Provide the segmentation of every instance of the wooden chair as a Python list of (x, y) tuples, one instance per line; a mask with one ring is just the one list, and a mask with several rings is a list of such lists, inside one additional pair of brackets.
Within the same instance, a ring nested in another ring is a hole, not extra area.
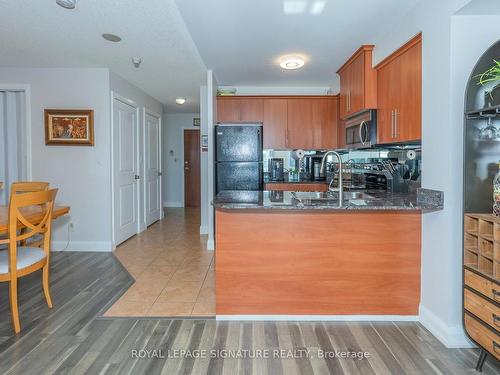
[(20, 182), (16, 182), (12, 183), (11, 188), (11, 194), (15, 194), (31, 192), (43, 191), (48, 190), (49, 186), (49, 182), (32, 182), (18, 181)]
[[(11, 184), (11, 188), (10, 193), (13, 194), (19, 194), (31, 192), (44, 191), (48, 190), (49, 186), (49, 182), (31, 181), (19, 181)], [(33, 238), (30, 243), (30, 247), (42, 247), (42, 241), (38, 238)], [(26, 246), (28, 241), (24, 240), (21, 243), (22, 246)], [(25, 229), (21, 230), (21, 234), (24, 234), (24, 230)]]
[[(42, 280), (43, 288), (48, 307), (53, 308), (49, 288), (49, 271), (50, 249), (52, 215), (57, 188), (51, 190), (19, 194), (11, 194), (9, 209), (8, 238), (0, 242), (8, 244), (8, 249), (0, 252), (0, 282), (9, 282), (9, 293), (12, 323), (16, 333), (20, 333), (20, 327), (18, 307), (17, 279), (42, 269)], [(18, 246), (18, 242), (39, 234), (43, 236), (43, 248), (24, 246)], [(44, 217), (40, 220), (32, 221), (36, 216), (40, 217), (40, 213)], [(24, 234), (19, 232), (20, 227), (26, 227)]]

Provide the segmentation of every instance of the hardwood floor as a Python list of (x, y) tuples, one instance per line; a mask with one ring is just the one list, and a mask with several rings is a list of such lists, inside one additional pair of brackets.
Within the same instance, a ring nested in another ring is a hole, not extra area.
[[(7, 290), (4, 284), (0, 289), (0, 374), (6, 374), (267, 374), (473, 374), (479, 350), (447, 349), (418, 323), (332, 322), (219, 322), (209, 319), (108, 318), (101, 315), (132, 284), (132, 279), (112, 253), (68, 253), (53, 253), (51, 284), (54, 308), (49, 311), (44, 300), (38, 272), (21, 280), (20, 293), (21, 335), (13, 336), (8, 309)], [(370, 353), (370, 359), (317, 359), (319, 349), (326, 351), (365, 351)], [(215, 350), (233, 350), (225, 354), (238, 354), (237, 349), (249, 351), (240, 354), (268, 353), (271, 358), (210, 358)], [(484, 375), (500, 373), (499, 363), (488, 359), (483, 370)], [(284, 357), (308, 349), (314, 357), (288, 358)], [(187, 354), (196, 349), (207, 351), (201, 358), (192, 358)], [(150, 358), (137, 358), (134, 351), (143, 356), (142, 348), (149, 350)], [(273, 358), (274, 350), (285, 349), (280, 358)], [(179, 350), (192, 350), (181, 356)]]
[(129, 272), (135, 279), (134, 285), (106, 312), (106, 316), (135, 317), (141, 316), (164, 317), (211, 317), (215, 316), (215, 280), (213, 258), (213, 252), (206, 249), (207, 237), (199, 235), (199, 208), (170, 208), (165, 210), (165, 219), (154, 224), (141, 234), (133, 237), (121, 245), (116, 249), (115, 254)]

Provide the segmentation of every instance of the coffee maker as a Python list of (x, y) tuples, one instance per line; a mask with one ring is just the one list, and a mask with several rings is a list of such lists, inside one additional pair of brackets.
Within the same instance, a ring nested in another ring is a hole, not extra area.
[(314, 181), (325, 181), (325, 171), (321, 174), (321, 164), (323, 157), (322, 155), (308, 155), (304, 157), (305, 164), (304, 162), (304, 168), (307, 176), (309, 176), (309, 180)]
[(269, 173), (270, 177), (269, 179), (270, 181), (277, 182), (284, 181), (284, 159), (282, 158), (271, 158), (269, 162)]

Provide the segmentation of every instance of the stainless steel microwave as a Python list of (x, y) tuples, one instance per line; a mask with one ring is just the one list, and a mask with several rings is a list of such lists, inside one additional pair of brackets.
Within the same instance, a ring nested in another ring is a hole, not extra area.
[(351, 149), (356, 149), (369, 148), (376, 144), (377, 138), (377, 131), (376, 110), (367, 110), (356, 115), (350, 118), (346, 121), (346, 130), (345, 134), (346, 148)]

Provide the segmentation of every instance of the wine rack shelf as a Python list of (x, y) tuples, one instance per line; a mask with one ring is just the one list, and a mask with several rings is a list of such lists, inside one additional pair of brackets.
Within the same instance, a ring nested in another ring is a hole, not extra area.
[(469, 337), (479, 346), (493, 357), (500, 360), (500, 353), (497, 349), (500, 343), (500, 325), (497, 318), (500, 314), (500, 219), (488, 214), (465, 214), (464, 221), (464, 271), (463, 308), (465, 329)]
[(464, 265), (480, 272), (492, 278), (500, 279), (500, 219), (488, 214), (466, 214), (464, 220)]

